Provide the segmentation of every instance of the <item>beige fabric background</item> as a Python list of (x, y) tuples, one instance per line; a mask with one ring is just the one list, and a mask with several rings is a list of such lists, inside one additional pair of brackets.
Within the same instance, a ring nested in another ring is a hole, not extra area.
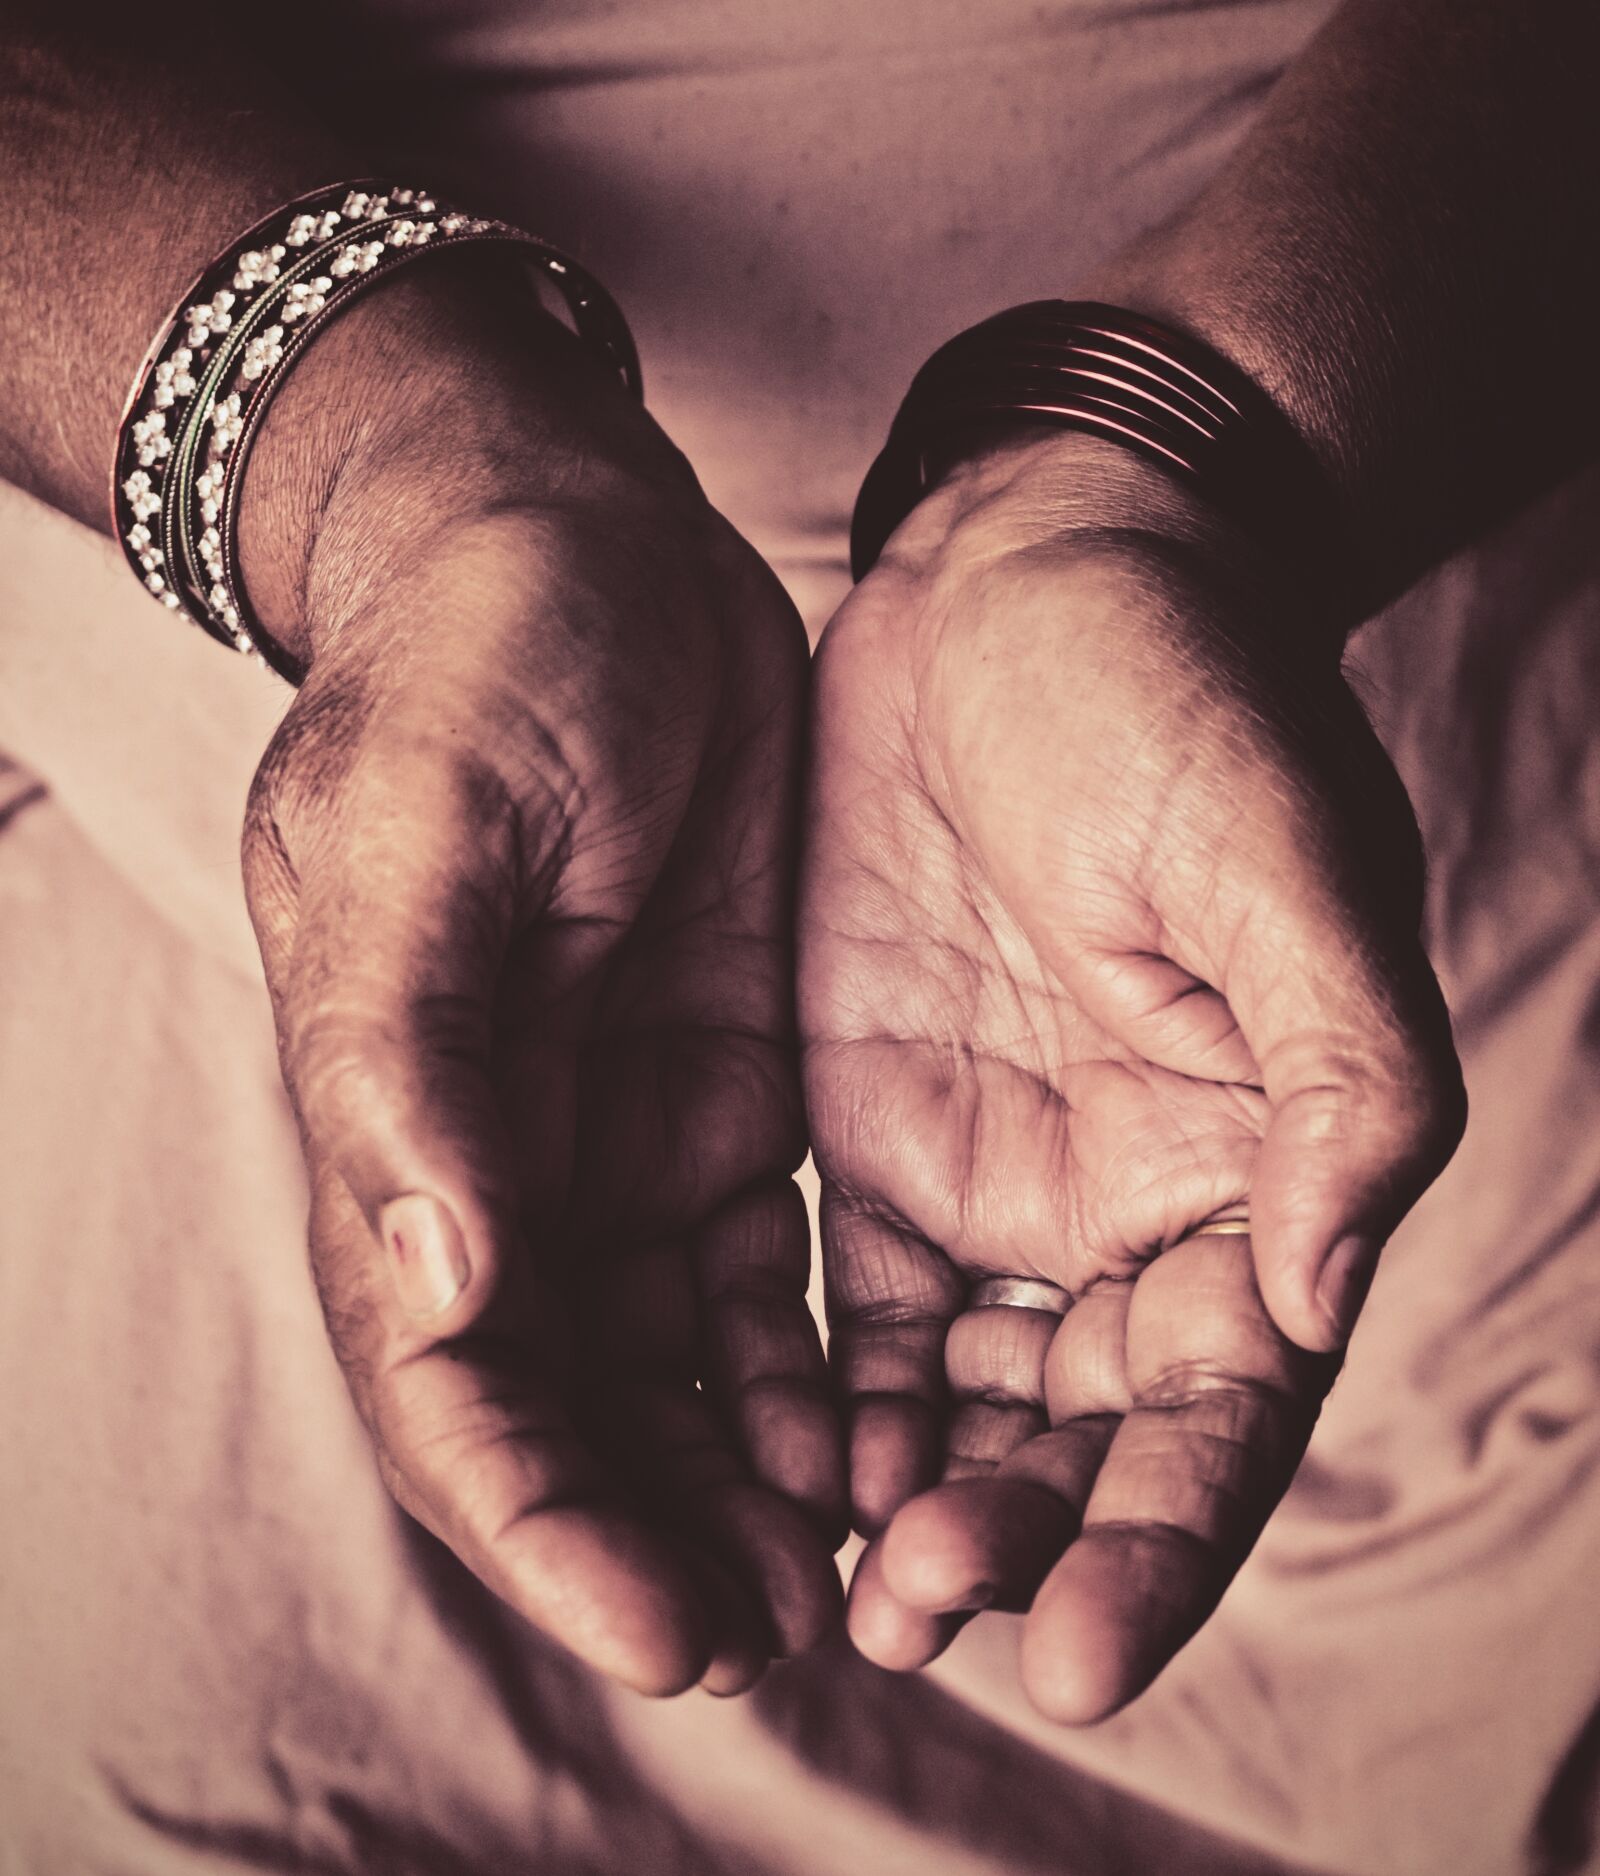
[[(1597, 1084), (1600, 580), (1591, 479), (1441, 572), (1358, 641), (1359, 679), (1419, 804), (1434, 866), (1430, 939), (1455, 1009), (1475, 1106), (1466, 1147), (1393, 1247), (1305, 1472), (1219, 1616), (1146, 1698), (1105, 1727), (1070, 1735), (1029, 1716), (1015, 1687), (1012, 1621), (982, 1617), (931, 1677), (897, 1681), (837, 1650), (774, 1674), (749, 1701), (650, 1704), (606, 1691), (528, 1636), (392, 1509), (373, 1478), (304, 1276), (301, 1181), (233, 855), (244, 786), (286, 695), (143, 600), (101, 541), (0, 489), (0, 881), (0, 1876), (294, 1870), (436, 1876), (507, 1871), (1253, 1872), (1285, 1861), (1345, 1876), (1496, 1876), (1590, 1870), (1599, 1687), (1600, 1089)], [(719, 502), (774, 561), (815, 626), (842, 592), (848, 502), (911, 368), (940, 337), (1002, 303), (1057, 290), (1204, 178), (1323, 11), (1299, 0), (821, 3), (399, 0), (373, 16), (423, 156), (445, 157), (485, 200), (581, 252), (617, 290), (639, 330), (653, 404)]]

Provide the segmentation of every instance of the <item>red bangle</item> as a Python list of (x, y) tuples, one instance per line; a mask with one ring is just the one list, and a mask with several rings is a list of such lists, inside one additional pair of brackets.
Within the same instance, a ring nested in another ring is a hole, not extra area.
[(1267, 395), (1231, 363), (1196, 339), (1129, 311), (1091, 302), (1038, 301), (1002, 312), (948, 341), (919, 371), (857, 496), (851, 531), (852, 573), (858, 580), (874, 565), (888, 537), (974, 436), (1001, 418), (1018, 418), (1087, 431), (1118, 442), (1186, 482), (1250, 529), (1288, 565), (1312, 571), (1334, 614), (1358, 612), (1363, 582), (1330, 485), (1306, 443)]

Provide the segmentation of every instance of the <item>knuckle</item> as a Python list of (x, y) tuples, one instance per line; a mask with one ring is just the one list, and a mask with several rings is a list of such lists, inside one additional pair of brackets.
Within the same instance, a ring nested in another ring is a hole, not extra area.
[(1459, 1141), (1465, 1125), (1466, 1099), (1460, 1069), (1452, 1051), (1442, 1055), (1411, 1049), (1397, 1063), (1369, 1075), (1357, 1088), (1358, 1111), (1366, 1124), (1392, 1141), (1398, 1157), (1435, 1168), (1445, 1163)]
[(286, 1010), (283, 1024), (285, 1075), (305, 1124), (334, 1153), (371, 1133), (382, 1118), (390, 1123), (425, 1110), (451, 1114), (461, 1086), (481, 1072), (488, 1055), (490, 1011), (486, 1003), (465, 992), (402, 997), (351, 980), (328, 990), (307, 1008)]
[(1436, 1046), (1409, 1030), (1375, 1042), (1372, 1037), (1308, 1038), (1305, 1051), (1281, 1051), (1275, 1066), (1287, 1070), (1285, 1078), (1298, 1108), (1301, 1136), (1311, 1144), (1358, 1144), (1365, 1138), (1383, 1138), (1407, 1155), (1430, 1156), (1452, 1150), (1465, 1124), (1466, 1098), (1459, 1063), (1451, 1046)]
[(1210, 1357), (1190, 1355), (1165, 1362), (1149, 1374), (1139, 1377), (1138, 1406), (1186, 1417), (1209, 1419), (1218, 1436), (1245, 1438), (1243, 1429), (1254, 1427), (1262, 1417), (1297, 1411), (1303, 1406), (1300, 1393), (1283, 1375), (1267, 1371), (1247, 1374)]
[(323, 1007), (298, 1020), (291, 1019), (285, 1052), (287, 1076), (308, 1127), (319, 1134), (342, 1136), (371, 1115), (393, 1086), (392, 1064), (399, 1052), (399, 1036), (378, 1018)]

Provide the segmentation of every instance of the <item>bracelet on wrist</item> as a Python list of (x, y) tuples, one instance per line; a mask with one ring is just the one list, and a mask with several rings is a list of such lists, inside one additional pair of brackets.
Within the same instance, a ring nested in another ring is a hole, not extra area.
[(305, 676), (299, 661), (273, 643), (254, 617), (239, 575), (235, 545), (239, 493), (251, 445), (273, 397), (315, 334), (377, 282), (428, 253), (465, 245), (500, 244), (526, 254), (536, 278), (555, 287), (578, 335), (601, 354), (633, 395), (643, 397), (636, 349), (622, 314), (603, 287), (569, 256), (526, 231), (443, 204), (426, 191), (373, 181), (336, 184), (295, 199), (256, 224), (200, 275), (149, 350), (132, 387), (116, 440), (111, 491), (113, 530), (134, 573), (163, 606), (185, 613), (218, 641), (258, 658), (293, 683)]
[(1184, 482), (1252, 532), (1283, 564), (1311, 574), (1330, 615), (1353, 623), (1367, 590), (1358, 555), (1343, 529), (1332, 488), (1306, 443), (1268, 396), (1234, 365), (1197, 339), (1131, 311), (1093, 302), (1039, 301), (1007, 310), (960, 334), (935, 352), (920, 369), (861, 488), (851, 524), (852, 577), (859, 579), (874, 565), (891, 533), (977, 435), (992, 431), (997, 420), (1018, 419), (1089, 432), (1117, 442)]

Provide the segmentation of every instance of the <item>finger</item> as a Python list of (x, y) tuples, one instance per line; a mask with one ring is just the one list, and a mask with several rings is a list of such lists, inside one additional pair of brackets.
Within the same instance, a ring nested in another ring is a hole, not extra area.
[(851, 1581), (846, 1616), (848, 1634), (857, 1650), (876, 1665), (893, 1671), (908, 1672), (926, 1665), (943, 1652), (971, 1616), (967, 1612), (933, 1614), (909, 1608), (894, 1597), (883, 1578), (881, 1544), (875, 1541), (862, 1553)]
[[(1261, 1291), (1278, 1325), (1305, 1349), (1324, 1351), (1344, 1345), (1386, 1237), (1446, 1162), (1460, 1134), (1464, 1112), (1460, 1076), (1439, 991), (1413, 934), (1382, 934), (1376, 920), (1361, 916), (1365, 885), (1318, 873), (1305, 841), (1278, 845), (1253, 833), (1250, 867), (1271, 870), (1238, 891), (1255, 906), (1229, 948), (1226, 989), (1254, 1065), (1241, 1070), (1260, 1083), (1266, 1101), (1240, 1086), (1236, 1100), (1262, 1109), (1259, 1143), (1244, 1166), (1222, 1140), (1195, 1155), (1189, 1178), (1143, 1185), (1181, 1227), (1248, 1188)], [(1202, 1077), (1211, 1069), (1199, 1052), (1160, 1057), (1150, 1024), (1130, 1019), (1128, 1009), (1143, 1012), (1135, 992), (1154, 968), (1147, 959), (1109, 964), (1095, 984), (1109, 1028), (1123, 1040)], [(1237, 1116), (1225, 1101), (1192, 1111), (1238, 1133)], [(1202, 999), (1191, 996), (1177, 1008), (1191, 1011)]]
[(943, 1476), (947, 1479), (991, 1473), (1014, 1449), (1045, 1428), (1043, 1378), (1045, 1357), (1060, 1318), (1048, 1312), (1015, 1306), (990, 1306), (966, 1310), (950, 1325), (945, 1348), (946, 1378), (954, 1405), (948, 1428)]
[(579, 1280), (584, 1418), (618, 1471), (660, 1518), (698, 1548), (713, 1554), (740, 1580), (764, 1615), (763, 1645), (767, 1654), (801, 1652), (837, 1621), (840, 1597), (837, 1573), (819, 1532), (800, 1507), (753, 1480), (725, 1417), (697, 1384), (702, 1340), (694, 1275), (686, 1246), (670, 1240), (595, 1260)]
[(1049, 1422), (1057, 1426), (1079, 1417), (1102, 1415), (1121, 1417), (1133, 1406), (1127, 1371), (1127, 1326), (1136, 1284), (1129, 1280), (1101, 1282), (1080, 1295), (1057, 1329), (1045, 1357), (1043, 1383)]
[(816, 1531), (798, 1507), (750, 1479), (705, 1395), (678, 1382), (628, 1383), (603, 1374), (593, 1380), (594, 1414), (606, 1449), (663, 1523), (679, 1532), (688, 1543), (712, 1556), (744, 1589), (763, 1618), (761, 1641), (767, 1655), (795, 1655), (815, 1645), (837, 1622), (842, 1597), (837, 1572)]
[(1115, 1300), (1132, 1286), (1104, 1285), (1082, 1300), (1091, 1303), (1078, 1330), (1079, 1302), (1062, 1318), (1044, 1311), (1013, 1307), (984, 1307), (964, 1313), (952, 1326), (947, 1345), (947, 1372), (953, 1393), (964, 1398), (952, 1421), (951, 1443), (957, 1462), (946, 1466), (946, 1483), (904, 1505), (881, 1540), (884, 1581), (899, 1603), (925, 1612), (1027, 1607), (1038, 1585), (1077, 1531), (1087, 1494), (1116, 1422), (1078, 1402), (1084, 1414), (1056, 1432), (1045, 1432), (1044, 1400), (1051, 1364), (1062, 1365), (1055, 1349), (1070, 1343), (1092, 1347), (1115, 1337), (1115, 1370), (1121, 1374), (1123, 1312)]
[(1048, 1310), (1005, 1304), (965, 1309), (950, 1325), (945, 1344), (945, 1369), (950, 1391), (957, 1400), (1040, 1406), (1044, 1398), (1043, 1382), (1046, 1358), (1064, 1318)]
[[(301, 857), (298, 923), (286, 974), (278, 985), (279, 1027), (286, 1075), (311, 1157), (343, 1177), (381, 1246), (404, 1314), (436, 1334), (457, 1333), (478, 1315), (515, 1250), (519, 1194), (490, 1077), (491, 1010), (523, 877), (525, 841), (496, 783), (461, 758), (408, 747), (404, 764), (387, 743), (362, 756), (344, 779), (337, 808)], [(542, 1143), (553, 1162), (564, 1142)]]
[(1420, 957), (1411, 995), (1394, 994), (1380, 981), (1319, 995), (1312, 966), (1297, 993), (1302, 1014), (1297, 1020), (1276, 1002), (1269, 1013), (1246, 1015), (1263, 1059), (1271, 1113), (1250, 1184), (1250, 1210), (1260, 1288), (1274, 1319), (1302, 1348), (1336, 1350), (1349, 1338), (1387, 1237), (1448, 1161), (1465, 1125), (1465, 1097), (1442, 1000)]
[[(983, 1378), (1002, 1374), (1014, 1395), (1040, 1388), (1053, 1430), (1017, 1443), (984, 1478), (936, 1488), (903, 1507), (882, 1540), (885, 1581), (907, 1607), (936, 1612), (989, 1607), (1024, 1610), (1079, 1528), (1089, 1492), (1119, 1420), (1133, 1405), (1127, 1382), (1126, 1328), (1134, 1284), (1104, 1282), (1083, 1293), (1060, 1320), (1024, 1310), (980, 1310), (958, 1319), (950, 1335), (947, 1363), (953, 1388), (974, 1392)], [(1021, 1327), (987, 1326), (989, 1318), (1022, 1318)]]
[(667, 1695), (691, 1686), (711, 1665), (719, 1642), (699, 1577), (682, 1548), (618, 1497), (613, 1476), (574, 1428), (565, 1406), (560, 1301), (550, 1294), (533, 1297), (543, 1336), (478, 1331), (396, 1355), (368, 1256), (365, 1228), (342, 1181), (330, 1173), (320, 1178), (312, 1228), (319, 1242), (337, 1247), (320, 1267), (330, 1330), (373, 1439), (382, 1473), (395, 1498), (519, 1613), (594, 1668), (644, 1693)]
[(881, 1530), (902, 1503), (937, 1477), (941, 1463), (946, 1397), (942, 1360), (947, 1327), (965, 1300), (966, 1283), (944, 1256), (930, 1244), (831, 1184), (823, 1185), (821, 1223), (831, 1339), (828, 1360), (846, 1405), (852, 1517), (856, 1529), (870, 1536)]
[(740, 1480), (707, 1494), (694, 1504), (695, 1529), (752, 1589), (768, 1619), (767, 1648), (776, 1657), (795, 1657), (818, 1645), (839, 1624), (844, 1594), (830, 1554), (795, 1506), (762, 1487)]
[[(700, 1573), (680, 1550), (616, 1499), (609, 1479), (555, 1413), (545, 1417), (532, 1406), (505, 1418), (486, 1444), (447, 1443), (454, 1463), (448, 1476), (419, 1464), (412, 1442), (390, 1441), (400, 1458), (385, 1476), (399, 1501), (454, 1549), (471, 1570), (528, 1620), (596, 1670), (648, 1695), (667, 1696), (685, 1690), (732, 1651), (765, 1659), (764, 1652), (740, 1642), (729, 1651), (726, 1607), (708, 1607)], [(431, 1513), (442, 1503), (451, 1507), (442, 1518)]]
[(807, 1300), (812, 1244), (803, 1198), (791, 1180), (749, 1188), (719, 1209), (695, 1235), (695, 1254), (703, 1306), (708, 1386), (736, 1427), (754, 1474), (807, 1509), (830, 1542), (842, 1542), (849, 1514), (844, 1455), (837, 1414), (818, 1333)]
[(880, 1541), (883, 1582), (896, 1601), (908, 1609), (930, 1614), (985, 1609), (1026, 1610), (1043, 1579), (1078, 1532), (1083, 1509), (1116, 1422), (1095, 1417), (1039, 1434), (1014, 1449), (997, 1469), (987, 1475), (947, 1481), (903, 1506)]
[(1020, 1446), (1045, 1428), (1043, 1409), (1015, 1401), (968, 1400), (957, 1404), (950, 1415), (942, 1477), (945, 1481), (988, 1475)]
[(1156, 1260), (1133, 1287), (1126, 1325), (1127, 1377), (1133, 1406), (1119, 1426), (1090, 1494), (1081, 1535), (1046, 1578), (1026, 1622), (1022, 1655), (1023, 1682), (1036, 1705), (1052, 1719), (1081, 1724), (1105, 1716), (1138, 1693), (1205, 1620), (1251, 1547), (1302, 1455), (1334, 1365), (1297, 1349), (1274, 1327), (1261, 1300), (1248, 1250), (1238, 1237), (1206, 1237), (1177, 1246)]
[[(1239, 909), (1219, 982), (1259, 1068), (1270, 1114), (1249, 1187), (1260, 1290), (1278, 1327), (1307, 1350), (1332, 1350), (1346, 1342), (1386, 1237), (1448, 1160), (1464, 1126), (1464, 1094), (1443, 1000), (1419, 939), (1421, 858), (1408, 800), (1359, 711), (1347, 700), (1322, 731), (1324, 754), (1261, 746), (1249, 757), (1259, 771), (1240, 778), (1241, 796), (1248, 804), (1215, 894)], [(1360, 820), (1341, 810), (1358, 771), (1365, 796)]]
[(691, 1552), (687, 1564), (711, 1620), (714, 1637), (712, 1658), (698, 1684), (707, 1692), (722, 1699), (747, 1692), (762, 1678), (772, 1658), (771, 1628), (736, 1575), (707, 1553)]
[[(1342, 881), (1305, 840), (1292, 841), (1278, 828), (1277, 839), (1253, 831), (1250, 869), (1268, 869), (1237, 890), (1256, 907), (1229, 948), (1226, 989), (1254, 1066), (1240, 1069), (1265, 1090), (1264, 1127), (1247, 1176), (1261, 1290), (1277, 1324), (1305, 1349), (1325, 1351), (1344, 1345), (1387, 1236), (1446, 1162), (1460, 1134), (1465, 1108), (1443, 1002), (1414, 935), (1384, 931), (1361, 911), (1369, 889), (1352, 873)], [(1216, 1065), (1194, 1048), (1161, 1056), (1156, 1043), (1171, 1036), (1150, 1023), (1141, 998), (1156, 965), (1142, 958), (1109, 964), (1096, 988), (1109, 998), (1101, 1012), (1123, 1040), (1194, 1075), (1206, 1076)], [(1160, 1187), (1194, 1220), (1239, 1190), (1233, 1156), (1219, 1149), (1196, 1158), (1214, 1186), (1211, 1192)], [(1209, 990), (1169, 1007), (1167, 1030), (1212, 1000)]]
[(386, 1275), (372, 1263), (370, 1233), (344, 1181), (330, 1168), (313, 1167), (312, 1229), (316, 1275), (332, 1342), (372, 1439), (382, 1476), (397, 1501), (521, 1615), (590, 1666), (646, 1694), (671, 1695), (693, 1684), (713, 1661), (713, 1627), (695, 1574), (681, 1546), (646, 1524), (617, 1494), (614, 1477), (575, 1429), (566, 1405), (572, 1356), (570, 1330), (560, 1298), (524, 1266), (493, 1313), (511, 1327), (484, 1327), (448, 1343), (400, 1338), (393, 1331)]

